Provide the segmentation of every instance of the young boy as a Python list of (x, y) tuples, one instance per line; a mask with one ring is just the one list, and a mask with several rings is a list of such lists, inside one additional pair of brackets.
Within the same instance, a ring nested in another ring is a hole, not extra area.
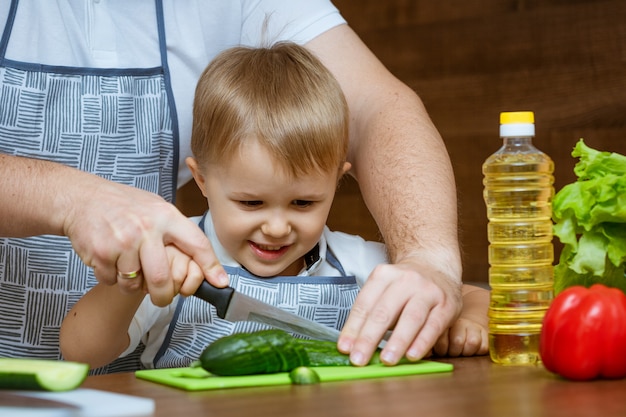
[[(196, 182), (208, 201), (209, 211), (197, 221), (212, 242), (216, 254), (230, 275), (230, 284), (236, 290), (329, 326), (341, 329), (360, 288), (376, 265), (387, 263), (384, 246), (377, 242), (368, 242), (359, 237), (331, 231), (325, 226), (338, 182), (351, 167), (346, 158), (348, 143), (348, 109), (339, 85), (328, 70), (305, 48), (289, 43), (280, 43), (268, 48), (233, 48), (219, 55), (205, 70), (196, 89), (192, 143), (194, 157), (186, 160)], [(231, 323), (218, 318), (213, 307), (198, 298), (178, 296), (170, 307), (155, 307), (142, 291), (123, 295), (117, 288), (99, 284), (74, 305), (64, 321), (61, 333), (61, 347), (65, 359), (86, 362), (96, 368), (132, 351), (141, 343), (146, 344), (141, 360), (147, 368), (180, 367), (196, 360), (204, 348), (219, 337), (237, 332), (260, 330), (264, 326), (248, 322)], [(434, 352), (454, 356), (487, 353), (487, 290), (465, 285), (463, 289), (464, 305), (460, 318), (439, 340)], [(185, 255), (170, 247), (170, 263), (184, 266), (182, 276), (190, 276), (194, 266)], [(201, 283), (196, 279), (187, 279), (182, 284), (190, 294)]]

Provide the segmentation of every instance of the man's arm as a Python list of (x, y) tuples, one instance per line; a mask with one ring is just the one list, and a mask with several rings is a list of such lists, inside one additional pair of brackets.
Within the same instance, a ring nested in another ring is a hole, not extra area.
[[(173, 245), (189, 256), (200, 266), (205, 277), (218, 286), (226, 285), (228, 278), (215, 256), (209, 241), (202, 231), (172, 205), (158, 195), (132, 187), (115, 183), (85, 172), (52, 162), (0, 154), (0, 216), (0, 236), (23, 237), (41, 234), (65, 235), (69, 238), (74, 248), (85, 264), (93, 268), (98, 281), (108, 284), (118, 283), (120, 289), (133, 292), (145, 284), (155, 305), (163, 306), (170, 303), (179, 285), (173, 278), (165, 249), (166, 245)], [(127, 272), (141, 270), (141, 279), (117, 279), (117, 271)]]
[(340, 350), (350, 353), (354, 364), (365, 364), (387, 329), (396, 328), (380, 357), (385, 363), (396, 363), (404, 354), (411, 359), (419, 359), (429, 352), (439, 336), (457, 317), (461, 308), (461, 263), (457, 230), (457, 206), (454, 176), (445, 145), (416, 94), (391, 74), (375, 57), (348, 26), (343, 25), (332, 29), (306, 44), (330, 69), (339, 81), (350, 106), (350, 141), (349, 158), (366, 204), (383, 234), (393, 265), (381, 266), (373, 272), (357, 299), (338, 344)]

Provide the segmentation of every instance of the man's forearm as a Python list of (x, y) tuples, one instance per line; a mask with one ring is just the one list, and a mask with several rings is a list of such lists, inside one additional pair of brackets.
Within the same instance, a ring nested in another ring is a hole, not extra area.
[(0, 154), (0, 213), (0, 236), (22, 237), (43, 234), (63, 234), (63, 204), (71, 190), (76, 188), (77, 174), (88, 175), (62, 165), (46, 161)]
[(343, 25), (332, 29), (306, 44), (331, 70), (340, 83), (350, 107), (350, 141), (349, 160), (354, 168), (350, 171), (357, 179), (365, 201), (385, 239), (392, 261), (397, 262), (410, 256), (421, 263), (446, 267), (446, 274), (460, 279), (461, 266), (458, 242), (456, 189), (453, 172), (447, 151), (440, 136), (416, 94), (391, 74), (369, 50), (348, 26)]
[(461, 272), (457, 225), (457, 206), (455, 182), (452, 167), (444, 144), (417, 96), (401, 84), (396, 90), (386, 92), (387, 100), (368, 110), (365, 118), (354, 123), (356, 129), (353, 134), (359, 136), (358, 143), (352, 150), (351, 158), (355, 175), (358, 179), (363, 196), (385, 239), (392, 261), (396, 262), (407, 257), (426, 258), (448, 269), (447, 274), (460, 278)]

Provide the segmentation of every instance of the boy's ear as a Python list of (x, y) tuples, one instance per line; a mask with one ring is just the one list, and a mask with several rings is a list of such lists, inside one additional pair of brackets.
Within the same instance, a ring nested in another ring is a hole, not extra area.
[(201, 191), (204, 197), (206, 197), (205, 186), (206, 181), (204, 176), (199, 168), (198, 164), (196, 159), (192, 157), (187, 157), (185, 160), (186, 164), (190, 170), (197, 185)]
[(351, 166), (350, 162), (345, 161), (339, 170), (337, 178), (337, 187), (339, 187), (340, 182), (344, 175), (350, 170)]
[(346, 174), (351, 168), (351, 163), (346, 161), (343, 165), (340, 173), (340, 177)]

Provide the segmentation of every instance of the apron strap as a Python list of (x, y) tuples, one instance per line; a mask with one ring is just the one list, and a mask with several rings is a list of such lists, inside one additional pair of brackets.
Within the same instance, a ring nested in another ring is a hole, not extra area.
[(178, 172), (178, 162), (180, 158), (180, 144), (179, 131), (178, 116), (175, 102), (167, 56), (167, 45), (166, 41), (163, 2), (162, 0), (155, 0), (156, 13), (157, 17), (157, 26), (159, 41), (160, 54), (165, 86), (165, 90), (167, 94), (170, 111), (172, 127), (172, 131), (174, 143), (173, 156), (174, 161), (172, 173), (172, 183), (174, 187), (172, 194), (172, 205), (176, 200), (176, 196)]
[(157, 369), (157, 364), (158, 362), (168, 349), (177, 321), (185, 301), (186, 297), (180, 295), (171, 321), (170, 322), (165, 338), (162, 344), (153, 359), (153, 367)]
[(10, 9), (8, 14), (7, 19), (0, 43), (0, 62), (4, 62), (6, 53), (10, 36), (13, 26), (15, 20), (16, 12), (19, 0), (12, 0)]
[(327, 244), (326, 257), (326, 261), (332, 266), (340, 272), (341, 276), (345, 277), (346, 273), (342, 265), (333, 252), (329, 246)]

